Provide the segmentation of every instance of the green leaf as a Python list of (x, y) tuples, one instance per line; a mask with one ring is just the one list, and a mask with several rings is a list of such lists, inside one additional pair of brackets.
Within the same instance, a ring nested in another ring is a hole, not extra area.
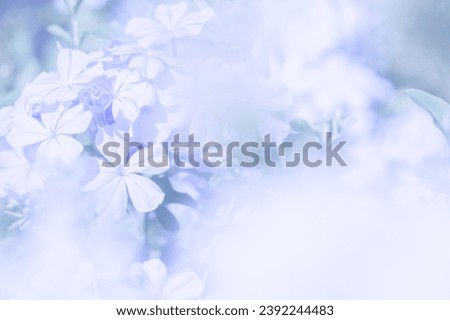
[(81, 5), (83, 1), (84, 0), (64, 0), (66, 6), (68, 10), (72, 15), (76, 15), (78, 12)]
[(72, 39), (70, 33), (58, 25), (51, 25), (47, 27), (47, 32), (57, 37), (70, 43), (72, 42)]
[(75, 13), (74, 12), (73, 10), (74, 6), (73, 2), (70, 0), (64, 0), (66, 7), (71, 14)]
[(423, 91), (415, 89), (408, 89), (403, 91), (407, 95), (409, 96), (411, 100), (428, 112), (432, 116), (435, 126), (443, 133), (446, 138), (448, 143), (450, 144), (450, 105), (442, 99)]
[(176, 232), (179, 228), (179, 224), (175, 216), (164, 206), (160, 206), (155, 212), (157, 219), (163, 228), (168, 231), (172, 232)]
[(89, 35), (89, 32), (83, 32), (83, 33), (80, 38), (80, 42), (79, 46), (81, 47), (83, 46), (84, 42)]
[(300, 119), (296, 119), (290, 121), (291, 128), (296, 132), (301, 133), (307, 132), (310, 133), (314, 132), (310, 125), (306, 120)]
[(84, 0), (78, 0), (74, 5), (73, 10), (75, 14), (77, 14), (81, 5), (83, 1)]
[(101, 40), (109, 40), (110, 38), (110, 37), (107, 33), (96, 31), (92, 31), (88, 33), (90, 34), (89, 35)]
[(310, 138), (308, 137), (320, 139), (320, 134), (312, 128), (310, 124), (305, 120), (301, 119), (296, 119), (290, 121), (291, 130), (294, 135), (301, 138)]

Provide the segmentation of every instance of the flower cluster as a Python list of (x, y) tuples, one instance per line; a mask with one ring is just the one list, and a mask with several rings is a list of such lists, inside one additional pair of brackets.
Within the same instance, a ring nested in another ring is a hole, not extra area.
[[(164, 89), (163, 78), (168, 78), (177, 60), (166, 51), (173, 39), (196, 36), (201, 32), (203, 25), (213, 17), (214, 13), (209, 8), (193, 13), (187, 13), (187, 3), (182, 2), (171, 6), (163, 5), (157, 7), (154, 19), (133, 18), (124, 29), (132, 38), (131, 42), (113, 44), (103, 52), (89, 55), (80, 51), (60, 47), (57, 59), (57, 72), (42, 73), (31, 83), (24, 88), (22, 95), (14, 107), (2, 108), (2, 134), (5, 138), (5, 150), (1, 152), (2, 195), (31, 195), (34, 190), (42, 188), (49, 177), (62, 170), (70, 170), (79, 159), (92, 157), (101, 161), (100, 147), (103, 142), (128, 132), (135, 138), (145, 141), (153, 141), (166, 138), (172, 128), (165, 122), (167, 110), (160, 103), (157, 92)], [(129, 197), (136, 212), (153, 212), (162, 202), (165, 194), (150, 178), (164, 171), (135, 165), (135, 157), (131, 157), (127, 168), (101, 168), (94, 178), (83, 189), (92, 195), (97, 215), (108, 214), (120, 216), (126, 213)]]
[[(77, 248), (77, 241), (68, 240), (82, 219), (83, 227), (78, 236), (93, 239), (92, 230), (108, 234), (109, 225), (135, 223), (140, 227), (127, 230), (131, 239), (144, 244), (144, 253), (137, 253), (113, 270), (101, 263), (87, 262), (92, 254), (88, 245), (67, 257), (68, 268), (52, 269), (44, 265), (30, 276), (31, 289), (25, 286), (15, 295), (25, 297), (89, 297), (93, 296), (155, 298), (197, 298), (202, 295), (203, 284), (195, 272), (182, 266), (170, 276), (161, 257), (170, 248), (173, 234), (185, 220), (191, 219), (191, 226), (196, 224), (200, 215), (219, 225), (224, 216), (216, 213), (208, 215), (208, 197), (216, 190), (227, 188), (225, 181), (244, 174), (237, 169), (213, 172), (207, 168), (156, 168), (141, 160), (138, 152), (132, 153), (117, 167), (107, 167), (100, 165), (105, 159), (102, 149), (105, 143), (123, 139), (125, 133), (137, 142), (164, 141), (175, 134), (195, 132), (202, 139), (221, 141), (259, 136), (272, 132), (278, 141), (283, 141), (292, 131), (286, 111), (293, 102), (286, 88), (278, 82), (254, 72), (253, 68), (240, 61), (228, 61), (212, 50), (205, 49), (203, 59), (189, 57), (189, 45), (203, 46), (209, 37), (201, 38), (202, 31), (215, 15), (213, 9), (206, 7), (191, 11), (185, 1), (177, 4), (156, 6), (153, 18), (132, 18), (126, 26), (124, 39), (112, 41), (104, 50), (88, 54), (77, 49), (59, 47), (55, 72), (43, 72), (25, 87), (15, 105), (0, 108), (0, 204), (4, 212), (10, 216), (10, 231), (25, 228), (55, 232), (55, 239), (49, 242), (68, 241)], [(54, 255), (68, 254), (74, 248), (64, 249), (52, 244)], [(49, 240), (37, 232), (37, 243), (48, 245)], [(113, 288), (101, 290), (102, 283), (121, 283)], [(219, 206), (229, 212), (230, 198)], [(184, 234), (186, 241), (195, 237), (195, 232)], [(64, 284), (71, 273), (78, 280)], [(142, 239), (137, 230), (143, 226), (145, 230)], [(73, 230), (61, 236), (60, 230)], [(139, 217), (129, 222), (128, 216)], [(50, 257), (47, 265), (55, 265)], [(184, 46), (182, 55), (179, 46)]]
[[(2, 199), (3, 212), (11, 215), (15, 221), (9, 228), (23, 227), (33, 214), (45, 211), (42, 194), (48, 194), (56, 181), (72, 180), (75, 188), (83, 193), (93, 217), (99, 217), (103, 220), (116, 219), (133, 212), (146, 213), (154, 212), (164, 201), (165, 195), (160, 186), (151, 179), (155, 176), (161, 176), (168, 168), (159, 169), (140, 165), (136, 154), (127, 159), (127, 164), (116, 168), (106, 168), (99, 165), (102, 160), (101, 145), (105, 142), (121, 136), (126, 132), (139, 141), (158, 141), (166, 138), (174, 128), (167, 121), (167, 108), (161, 105), (158, 92), (164, 91), (172, 80), (174, 72), (182, 70), (180, 63), (172, 51), (172, 42), (176, 39), (198, 36), (207, 22), (214, 16), (214, 12), (209, 8), (190, 13), (185, 2), (172, 5), (161, 5), (156, 8), (153, 18), (133, 18), (126, 26), (125, 31), (129, 36), (125, 42), (113, 42), (104, 51), (87, 54), (79, 50), (59, 47), (55, 72), (43, 72), (24, 88), (20, 97), (15, 104), (1, 109), (0, 195)], [(153, 298), (171, 297), (180, 285), (169, 278), (166, 287), (154, 287), (167, 277), (164, 264), (159, 260), (150, 260), (141, 265), (131, 266), (131, 283), (137, 286), (145, 285)], [(196, 294), (191, 297), (188, 292), (181, 295), (194, 298), (201, 293), (202, 284), (193, 272), (176, 279), (185, 282), (195, 281)], [(49, 270), (45, 270), (34, 276), (34, 283), (43, 283)], [(91, 284), (92, 275), (83, 275), (85, 285)], [(141, 282), (148, 275), (147, 285)], [(167, 216), (160, 219), (166, 222)]]

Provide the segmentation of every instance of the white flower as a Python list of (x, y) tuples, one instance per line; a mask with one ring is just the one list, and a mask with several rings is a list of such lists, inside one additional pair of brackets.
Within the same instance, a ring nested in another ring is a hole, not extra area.
[(187, 13), (187, 5), (185, 1), (171, 5), (160, 5), (155, 9), (154, 19), (140, 18), (134, 18), (130, 20), (126, 27), (125, 32), (136, 38), (140, 46), (147, 48), (154, 44), (160, 43), (165, 44), (169, 42), (174, 38), (179, 38), (198, 35), (201, 31), (204, 24), (214, 16), (214, 11), (210, 8), (206, 8), (200, 11), (193, 13)]
[[(139, 152), (135, 152), (125, 164), (123, 160), (115, 167), (101, 165), (102, 161), (99, 160), (100, 170), (99, 174), (82, 189), (86, 192), (90, 192), (94, 201), (96, 212), (100, 215), (111, 215), (117, 217), (121, 217), (127, 210), (128, 197), (136, 210), (143, 213), (154, 211), (162, 202), (164, 198), (164, 194), (157, 184), (147, 177), (148, 176), (159, 174), (167, 170), (167, 166), (159, 168), (150, 166), (147, 162), (148, 147), (141, 150), (144, 154), (144, 159), (140, 159)], [(118, 155), (123, 156), (123, 140), (121, 146), (116, 149)], [(158, 150), (155, 146), (155, 159), (159, 159), (161, 150)]]
[(14, 107), (10, 106), (6, 106), (8, 107), (2, 107), (0, 110), (0, 136), (4, 136), (7, 134), (11, 127), (13, 122), (14, 116)]
[(89, 67), (90, 62), (90, 58), (84, 53), (80, 51), (68, 49), (61, 49), (58, 54), (57, 61), (57, 73), (41, 73), (26, 89), (30, 96), (30, 103), (37, 103), (42, 102), (50, 105), (56, 102), (62, 102), (75, 100), (79, 92), (92, 80), (103, 75), (103, 67), (101, 63), (97, 63)]
[(5, 191), (10, 189), (17, 194), (21, 195), (33, 190), (43, 188), (44, 178), (40, 173), (28, 160), (23, 153), (23, 149), (14, 149), (11, 150), (0, 152), (0, 196), (5, 196)]
[(154, 51), (156, 52), (149, 52), (144, 54), (136, 55), (130, 59), (129, 68), (139, 70), (142, 75), (148, 79), (155, 79), (159, 72), (164, 71), (164, 65), (163, 61), (164, 57), (161, 53)]
[(185, 269), (169, 275), (163, 262), (158, 259), (151, 259), (141, 264), (137, 263), (132, 265), (130, 273), (130, 280), (135, 287), (139, 288), (146, 298), (155, 299), (192, 299), (199, 298), (203, 291), (203, 284), (201, 280), (193, 270), (189, 269)]
[(148, 49), (144, 49), (134, 43), (132, 44), (116, 44), (110, 47), (108, 50), (113, 56), (119, 59), (119, 61), (129, 61), (128, 64), (130, 70), (137, 70), (143, 78), (151, 80), (155, 79), (159, 73), (165, 69), (167, 65), (173, 67), (179, 66), (181, 61), (160, 50)]
[(146, 105), (150, 105), (154, 103), (156, 96), (154, 88), (152, 87), (150, 83), (142, 81), (138, 73), (125, 70), (120, 70), (114, 77), (113, 90), (112, 113), (115, 119), (122, 113), (123, 117), (133, 122), (139, 115), (141, 108)]
[(41, 122), (27, 114), (17, 113), (14, 120), (13, 127), (6, 137), (8, 142), (12, 147), (17, 148), (23, 147), (39, 143), (37, 151), (37, 160), (50, 165), (62, 165), (67, 166), (72, 164), (83, 150), (82, 144), (69, 135), (85, 132), (88, 127), (93, 115), (89, 111), (85, 111), (82, 105), (80, 104), (71, 108), (67, 109), (61, 105), (53, 112), (41, 113)]

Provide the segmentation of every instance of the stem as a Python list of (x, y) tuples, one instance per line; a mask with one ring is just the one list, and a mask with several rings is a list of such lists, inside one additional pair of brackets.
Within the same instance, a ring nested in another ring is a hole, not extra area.
[(72, 41), (75, 48), (79, 48), (80, 40), (79, 33), (79, 29), (77, 17), (76, 13), (74, 13), (71, 18), (72, 34)]
[(144, 245), (145, 257), (144, 261), (148, 259), (149, 259), (150, 244), (150, 240), (149, 229), (150, 220), (149, 216), (150, 214), (151, 213), (148, 212), (144, 213)]
[(449, 195), (450, 193), (450, 147), (447, 143), (446, 150), (446, 169), (445, 167), (446, 173), (446, 182), (445, 186), (446, 190), (446, 195)]

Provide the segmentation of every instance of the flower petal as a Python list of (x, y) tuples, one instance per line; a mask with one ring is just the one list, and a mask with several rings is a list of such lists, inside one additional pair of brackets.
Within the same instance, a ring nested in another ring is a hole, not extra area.
[(186, 14), (187, 10), (187, 6), (186, 2), (180, 2), (172, 5), (159, 5), (155, 10), (155, 19), (162, 23), (166, 28), (170, 29), (177, 24), (178, 21)]
[(59, 135), (54, 138), (49, 139), (41, 143), (38, 148), (37, 153), (37, 159), (41, 162), (46, 165), (60, 167), (60, 166), (67, 167), (73, 164), (79, 155), (83, 150), (82, 144), (73, 138), (68, 136), (63, 135)]
[(205, 8), (203, 10), (183, 16), (177, 23), (174, 32), (174, 37), (179, 38), (189, 36), (193, 36), (198, 35), (201, 31), (204, 24), (214, 17), (215, 13), (211, 8)]
[(102, 63), (98, 63), (90, 67), (86, 68), (83, 72), (78, 75), (73, 79), (73, 83), (76, 84), (85, 84), (90, 82), (94, 79), (100, 77), (104, 74), (104, 69)]
[(2, 107), (0, 110), (0, 136), (2, 136), (6, 135), (11, 128), (13, 123), (15, 110), (14, 107), (9, 106), (7, 107)]
[(22, 149), (16, 149), (0, 152), (0, 165), (5, 168), (0, 171), (0, 181), (4, 181), (5, 185), (9, 186), (18, 194), (24, 194), (35, 189), (39, 189), (43, 187), (43, 178), (37, 170), (31, 166), (29, 162), (24, 155)]
[(140, 176), (136, 174), (131, 174), (125, 177), (126, 184), (129, 195), (135, 209), (139, 212), (150, 212), (156, 209), (162, 202), (164, 198), (164, 194), (157, 184), (147, 178)]
[(83, 104), (79, 104), (75, 106), (68, 109), (62, 114), (57, 123), (56, 130), (56, 134), (72, 134), (81, 133), (87, 130), (88, 127), (92, 118), (92, 113), (88, 111), (84, 110)]
[(202, 282), (195, 272), (190, 269), (186, 269), (182, 271), (172, 275), (169, 277), (164, 288), (161, 298), (171, 300), (176, 299), (189, 300), (197, 298), (202, 294), (203, 290), (203, 284)]
[(128, 23), (125, 28), (125, 32), (136, 38), (139, 45), (144, 48), (148, 48), (160, 39), (162, 35), (166, 32), (166, 30), (163, 25), (154, 20), (145, 18), (132, 18)]
[(63, 96), (60, 95), (62, 87), (64, 89), (64, 84), (61, 79), (59, 75), (55, 73), (40, 73), (35, 79), (32, 83), (27, 85), (25, 88), (29, 95), (30, 103), (45, 103), (51, 105), (58, 101), (69, 101), (75, 98), (74, 94), (66, 91), (63, 92)]
[(86, 54), (82, 52), (77, 50), (65, 49), (61, 49), (58, 54), (57, 59), (57, 66), (58, 72), (62, 79), (65, 84), (68, 85), (72, 84), (74, 79), (81, 73), (85, 70), (89, 62), (89, 58)]
[(43, 141), (49, 137), (49, 133), (39, 121), (32, 117), (28, 115), (21, 113), (17, 113), (15, 116), (12, 128), (10, 132), (8, 133), (6, 138), (8, 143), (13, 147), (21, 147), (31, 145)]
[(160, 299), (162, 291), (167, 278), (167, 271), (165, 266), (161, 260), (157, 259), (150, 259), (141, 264), (137, 263), (133, 264), (130, 269), (130, 279), (134, 286), (135, 286), (146, 291), (150, 294), (150, 298), (155, 299)]
[(101, 215), (111, 215), (117, 218), (125, 214), (127, 206), (128, 199), (125, 181), (115, 168), (106, 168), (102, 167), (100, 173), (81, 190), (86, 192), (90, 192), (97, 213)]
[[(168, 158), (167, 151), (163, 149), (162, 144), (155, 143), (149, 148), (147, 147), (137, 151), (131, 156), (125, 168), (125, 171), (130, 174), (135, 173), (154, 175), (161, 174), (169, 169), (169, 163)], [(156, 163), (162, 163), (162, 166), (154, 166), (150, 164), (153, 162), (149, 162), (149, 156)], [(167, 161), (167, 165), (164, 165), (165, 158)], [(139, 155), (142, 153), (143, 157)], [(165, 155), (162, 153), (165, 152)], [(163, 160), (163, 156), (165, 157)]]

